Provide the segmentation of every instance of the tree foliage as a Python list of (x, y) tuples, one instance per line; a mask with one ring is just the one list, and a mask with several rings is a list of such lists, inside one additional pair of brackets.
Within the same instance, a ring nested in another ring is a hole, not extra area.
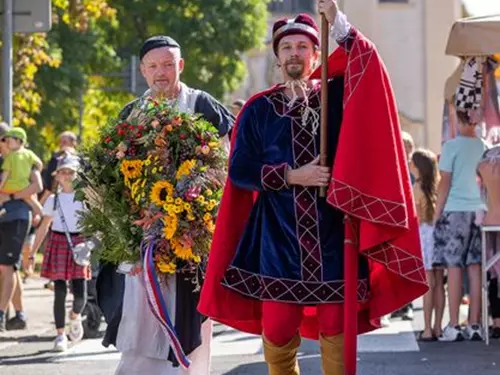
[[(13, 104), (13, 125), (27, 127), (30, 142), (36, 151), (41, 152), (54, 142), (55, 134), (66, 128), (73, 128), (75, 116), (67, 117), (63, 115), (66, 111), (79, 112), (73, 96), (67, 96), (68, 90), (61, 89), (61, 75), (72, 74), (72, 84), (80, 78), (73, 74), (75, 70), (84, 69), (85, 61), (71, 61), (70, 57), (80, 48), (84, 47), (92, 50), (91, 39), (87, 37), (98, 23), (106, 22), (107, 26), (116, 25), (116, 11), (109, 6), (106, 0), (52, 0), (53, 28), (49, 33), (17, 34), (14, 39), (14, 81)], [(80, 38), (88, 41), (86, 45), (72, 44), (74, 40)], [(55, 121), (51, 111), (52, 107), (58, 107)], [(59, 100), (61, 96), (65, 96), (65, 100)], [(47, 74), (52, 71), (55, 75)]]
[(120, 27), (112, 31), (110, 43), (118, 47), (122, 55), (137, 54), (141, 44), (148, 37), (157, 34), (166, 34), (177, 40), (181, 46), (186, 65), (183, 74), (183, 80), (201, 89), (205, 89), (215, 96), (222, 99), (224, 95), (235, 89), (244, 77), (245, 69), (241, 57), (244, 52), (262, 44), (267, 32), (267, 0), (185, 0), (151, 1), (109, 0), (110, 5), (117, 10)]
[(93, 0), (52, 0), (53, 28), (49, 33), (19, 35), (15, 37), (14, 124), (27, 128), (33, 149), (44, 156), (54, 147), (57, 134), (68, 129), (78, 131), (82, 99), (84, 104), (83, 122), (85, 139), (95, 135), (98, 127), (104, 124), (110, 116), (115, 116), (119, 110), (131, 97), (123, 86), (123, 80), (103, 77), (99, 74), (124, 71), (128, 66), (131, 55), (137, 54), (141, 44), (147, 37), (157, 34), (169, 34), (181, 44), (183, 56), (187, 61), (182, 80), (198, 88), (206, 90), (220, 99), (236, 88), (244, 77), (245, 71), (241, 57), (244, 52), (261, 44), (267, 32), (266, 19), (268, 0)]

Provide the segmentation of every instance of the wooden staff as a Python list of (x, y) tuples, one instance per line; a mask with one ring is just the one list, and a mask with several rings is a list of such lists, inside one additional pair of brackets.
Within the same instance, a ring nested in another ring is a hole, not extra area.
[[(327, 140), (328, 134), (327, 135), (328, 127), (328, 66), (329, 44), (329, 24), (324, 14), (322, 14), (321, 19), (321, 97), (321, 112), (320, 135), (320, 166), (327, 166), (327, 148), (328, 144)], [(325, 197), (327, 188), (325, 187), (320, 187), (319, 193), (320, 197)]]

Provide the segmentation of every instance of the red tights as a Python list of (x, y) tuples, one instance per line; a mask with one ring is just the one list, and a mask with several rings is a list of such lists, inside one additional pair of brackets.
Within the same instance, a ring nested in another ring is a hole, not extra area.
[[(297, 334), (301, 323), (304, 306), (300, 305), (280, 302), (269, 301), (263, 301), (263, 310), (262, 315), (263, 334), (268, 341), (277, 346), (283, 346), (289, 343)], [(321, 304), (317, 305), (317, 316), (320, 333), (326, 336), (334, 336), (340, 334), (343, 330), (343, 305), (330, 303), (328, 304)]]

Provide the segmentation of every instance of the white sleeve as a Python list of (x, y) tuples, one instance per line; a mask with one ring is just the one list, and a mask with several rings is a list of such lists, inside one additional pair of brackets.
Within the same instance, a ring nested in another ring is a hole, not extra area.
[(55, 198), (53, 194), (49, 196), (45, 202), (43, 208), (43, 216), (47, 216), (52, 217), (54, 213), (54, 200)]
[(349, 23), (345, 14), (338, 9), (334, 23), (331, 27), (331, 38), (337, 41), (343, 40), (347, 37), (349, 33), (351, 28), (351, 24)]

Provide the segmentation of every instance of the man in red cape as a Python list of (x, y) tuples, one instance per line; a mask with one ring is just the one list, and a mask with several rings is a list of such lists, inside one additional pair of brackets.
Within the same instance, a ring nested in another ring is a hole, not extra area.
[[(379, 328), (379, 318), (409, 303), (427, 291), (417, 222), (394, 96), (386, 70), (373, 44), (347, 22), (334, 0), (318, 0), (318, 7), (332, 25), (331, 33), (340, 46), (329, 58), (328, 107), (328, 163), (332, 168), (318, 166), (320, 102), (319, 70), (313, 71), (319, 55), (319, 32), (314, 20), (306, 14), (277, 21), (273, 28), (273, 46), (286, 81), (251, 98), (242, 109), (233, 132), (229, 174), (221, 205), (198, 311), (215, 320), (239, 330), (263, 336), (264, 354), (271, 375), (299, 375), (296, 356), (301, 337), (320, 340), (324, 375), (354, 375), (356, 371), (356, 335)], [(319, 197), (317, 189), (322, 186), (328, 187), (327, 199)]]

